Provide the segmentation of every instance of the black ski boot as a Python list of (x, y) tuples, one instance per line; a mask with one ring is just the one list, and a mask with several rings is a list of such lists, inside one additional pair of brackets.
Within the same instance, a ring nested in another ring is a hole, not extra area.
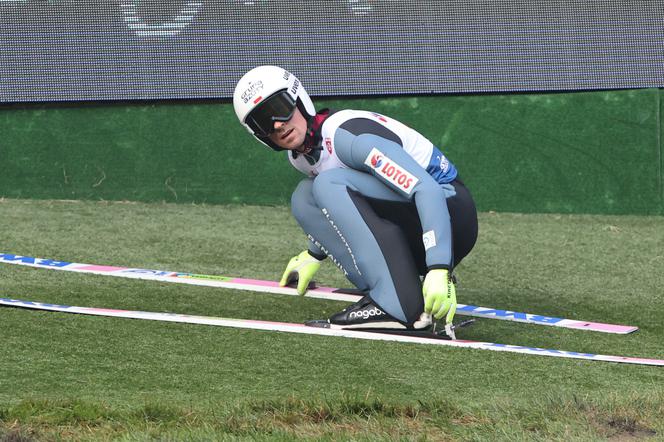
[(369, 296), (364, 296), (360, 300), (344, 309), (340, 312), (333, 315), (327, 320), (317, 320), (305, 322), (307, 326), (321, 327), (335, 329), (346, 329), (387, 332), (392, 331), (404, 331), (429, 330), (432, 325), (432, 320), (430, 315), (422, 314), (419, 320), (409, 326), (396, 319), (385, 312), (374, 303)]

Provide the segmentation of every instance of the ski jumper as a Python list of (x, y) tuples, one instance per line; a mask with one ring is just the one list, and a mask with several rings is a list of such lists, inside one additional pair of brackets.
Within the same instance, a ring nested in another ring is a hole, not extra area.
[(320, 259), (328, 256), (358, 289), (366, 291), (374, 302), (387, 313), (405, 324), (411, 324), (418, 319), (424, 308), (420, 275), (431, 269), (444, 268), (451, 270), (470, 252), (477, 238), (477, 214), (471, 195), (457, 176), (457, 169), (438, 148), (416, 131), (391, 118), (373, 112), (350, 110), (331, 112), (326, 110), (319, 113), (310, 121), (305, 146), (311, 149), (306, 154), (288, 150), (288, 159), (294, 167), (309, 177), (300, 182), (292, 196), (291, 205), (293, 215), (308, 237), (310, 254)]

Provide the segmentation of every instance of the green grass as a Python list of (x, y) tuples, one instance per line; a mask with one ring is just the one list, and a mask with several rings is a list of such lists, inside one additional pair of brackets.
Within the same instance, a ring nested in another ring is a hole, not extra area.
[[(0, 441), (45, 440), (289, 440), (296, 438), (319, 440), (595, 440), (664, 439), (664, 369), (492, 352), (255, 331), (0, 308)], [(483, 320), (459, 333), (462, 338), (608, 354), (664, 358), (664, 218), (563, 215), (480, 214), (480, 238), (475, 250), (459, 267), (459, 302), (589, 320), (640, 325), (638, 333), (623, 336)], [(278, 280), (287, 260), (306, 246), (306, 240), (285, 208), (56, 201), (0, 200), (0, 251), (71, 261)], [(327, 316), (345, 306), (337, 302), (43, 270), (0, 264), (0, 296), (63, 304), (298, 322)], [(336, 268), (327, 261), (316, 278), (321, 284), (334, 286), (347, 285)]]

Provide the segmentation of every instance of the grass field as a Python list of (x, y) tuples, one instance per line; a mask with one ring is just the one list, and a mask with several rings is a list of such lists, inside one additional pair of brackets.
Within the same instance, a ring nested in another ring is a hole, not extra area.
[[(0, 308), (0, 441), (61, 440), (290, 440), (296, 438), (319, 440), (609, 440), (664, 439), (664, 369), (493, 352), (309, 336)], [(463, 338), (595, 353), (664, 358), (664, 217), (480, 214), (480, 238), (475, 250), (459, 267), (459, 302), (595, 321), (640, 325), (638, 333), (620, 336), (480, 319), (459, 334)], [(0, 251), (72, 261), (277, 280), (289, 258), (306, 247), (306, 240), (285, 208), (122, 203), (0, 200)], [(295, 322), (326, 317), (345, 306), (338, 302), (32, 269), (0, 264), (0, 296), (52, 303)], [(316, 278), (322, 285), (346, 285), (337, 269), (327, 261)]]

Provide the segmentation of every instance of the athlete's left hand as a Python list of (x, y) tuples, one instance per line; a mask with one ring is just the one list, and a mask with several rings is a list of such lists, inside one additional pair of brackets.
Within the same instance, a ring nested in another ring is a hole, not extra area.
[(433, 269), (428, 272), (425, 278), (423, 286), (423, 292), (425, 303), (425, 312), (433, 314), (436, 319), (440, 319), (446, 315), (446, 323), (451, 324), (456, 311), (457, 303), (455, 286), (447, 269)]

